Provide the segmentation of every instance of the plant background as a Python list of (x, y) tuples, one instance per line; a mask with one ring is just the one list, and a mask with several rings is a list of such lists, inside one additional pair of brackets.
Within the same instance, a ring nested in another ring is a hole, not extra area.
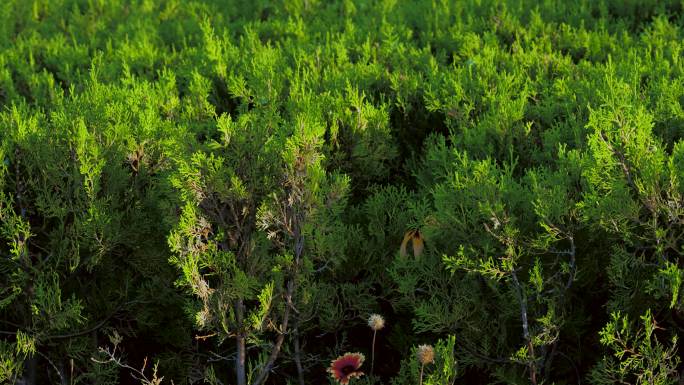
[[(384, 315), (387, 326), (377, 334), (375, 372), (357, 383), (414, 384), (418, 381), (417, 345), (434, 344), (437, 362), (426, 367), (425, 383), (625, 383), (674, 384), (682, 368), (677, 338), (684, 328), (682, 236), (684, 229), (684, 120), (683, 3), (679, 1), (351, 1), (7, 0), (0, 9), (0, 381), (29, 383), (140, 383), (123, 364), (139, 369), (150, 379), (154, 362), (164, 383), (236, 383), (236, 339), (244, 339), (246, 376), (252, 384), (267, 365), (268, 383), (312, 383), (330, 381), (324, 369), (341, 353), (358, 350), (370, 358), (372, 332), (365, 323), (372, 312)], [(278, 357), (269, 367), (268, 358), (282, 336)], [(400, 253), (401, 241), (413, 234), (407, 253)], [(412, 252), (418, 240), (425, 242), (422, 252)]]

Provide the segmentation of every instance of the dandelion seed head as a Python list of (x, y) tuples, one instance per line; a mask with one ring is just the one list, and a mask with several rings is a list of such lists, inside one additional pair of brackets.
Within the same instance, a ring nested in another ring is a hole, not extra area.
[(435, 353), (434, 348), (430, 345), (418, 345), (417, 356), (418, 360), (422, 365), (426, 365), (434, 362)]
[(381, 315), (377, 314), (371, 314), (368, 320), (368, 325), (372, 330), (377, 331), (384, 328), (385, 324), (385, 320), (384, 319)]

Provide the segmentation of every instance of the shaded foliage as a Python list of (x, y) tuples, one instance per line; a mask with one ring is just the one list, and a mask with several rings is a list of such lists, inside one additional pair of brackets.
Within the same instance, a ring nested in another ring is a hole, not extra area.
[[(330, 360), (352, 350), (373, 358), (374, 370), (351, 382), (372, 384), (533, 383), (676, 383), (682, 368), (678, 339), (683, 329), (684, 144), (683, 7), (681, 1), (379, 1), (56, 0), (10, 0), (0, 3), (0, 383), (232, 383), (325, 383)], [(365, 323), (374, 312), (383, 315), (387, 326), (375, 334)], [(428, 364), (415, 355), (431, 343), (435, 356)]]

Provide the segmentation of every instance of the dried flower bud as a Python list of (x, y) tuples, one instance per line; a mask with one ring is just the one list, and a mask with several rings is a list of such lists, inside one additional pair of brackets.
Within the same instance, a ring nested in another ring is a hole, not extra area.
[(372, 330), (377, 331), (383, 328), (384, 328), (385, 322), (384, 318), (381, 315), (377, 314), (371, 314), (368, 320), (368, 325)]
[(418, 345), (417, 356), (418, 360), (422, 365), (426, 365), (434, 362), (435, 353), (433, 347), (430, 345)]

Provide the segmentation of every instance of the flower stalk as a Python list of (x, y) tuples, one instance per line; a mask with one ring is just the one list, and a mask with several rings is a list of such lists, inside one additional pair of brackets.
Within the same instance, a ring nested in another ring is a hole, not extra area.
[(373, 330), (373, 334), (371, 354), (371, 375), (373, 374), (374, 368), (375, 346), (377, 331), (382, 329), (384, 327), (385, 321), (381, 315), (377, 314), (371, 314), (368, 320), (369, 327)]
[(421, 364), (421, 367), (419, 381), (419, 385), (422, 385), (423, 381), (424, 367), (428, 364), (433, 363), (435, 354), (434, 349), (431, 345), (419, 345), (417, 352), (417, 356), (418, 360)]

